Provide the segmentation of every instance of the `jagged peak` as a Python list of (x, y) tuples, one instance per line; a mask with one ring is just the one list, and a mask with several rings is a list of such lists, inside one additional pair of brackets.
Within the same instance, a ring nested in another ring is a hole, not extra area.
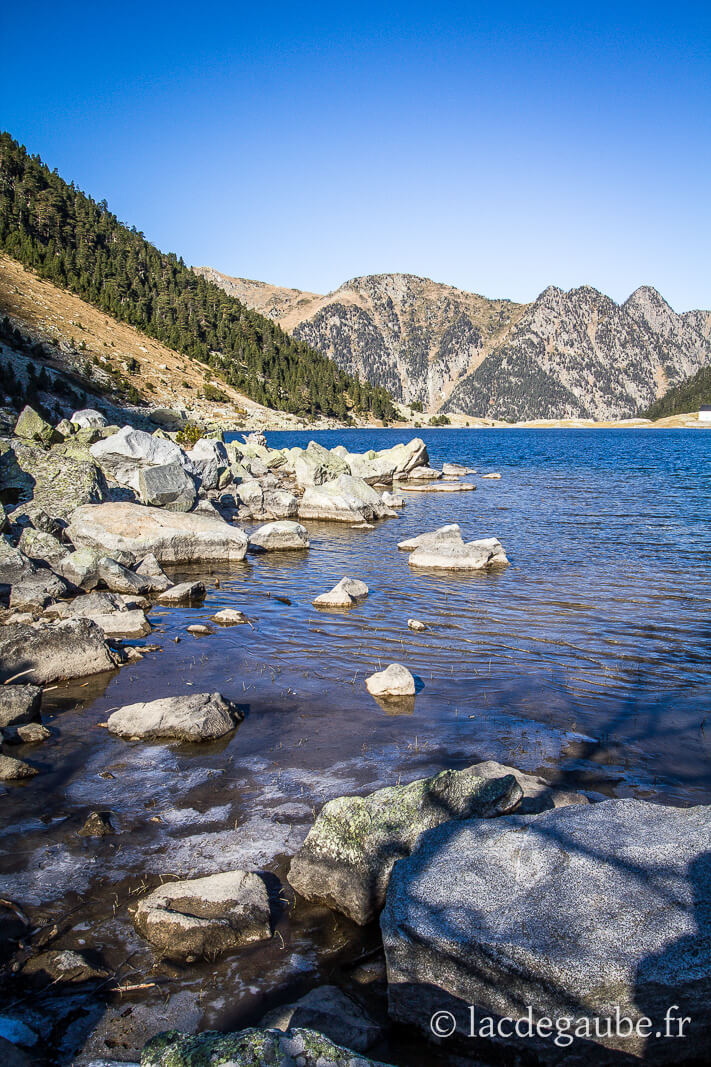
[(664, 307), (673, 310), (668, 303), (654, 286), (643, 284), (636, 289), (628, 298), (623, 306), (639, 306), (643, 304), (652, 304), (658, 307)]

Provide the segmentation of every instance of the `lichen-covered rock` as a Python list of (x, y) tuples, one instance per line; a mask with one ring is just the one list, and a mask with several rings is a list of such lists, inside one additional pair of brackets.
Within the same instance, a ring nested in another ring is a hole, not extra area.
[(316, 486), (336, 479), (342, 474), (351, 475), (351, 470), (349, 464), (339, 456), (334, 454), (316, 442), (311, 441), (307, 447), (296, 459), (293, 465), (293, 469), (297, 484), (303, 487)]
[(242, 560), (247, 552), (248, 538), (243, 531), (219, 519), (191, 513), (173, 513), (132, 503), (111, 502), (99, 505), (79, 507), (72, 515), (68, 530), (72, 542), (78, 547), (101, 549), (112, 556), (121, 551), (128, 551), (141, 558), (150, 553), (160, 562), (182, 562), (216, 560), (226, 562)]
[(270, 905), (266, 883), (256, 874), (244, 871), (230, 871), (204, 877), (165, 883), (140, 901), (134, 914), (134, 923), (138, 932), (166, 957), (188, 961), (200, 958), (214, 959), (239, 947), (271, 937)]
[(194, 742), (216, 740), (234, 729), (237, 721), (243, 717), (242, 712), (217, 692), (180, 695), (124, 706), (110, 716), (107, 723), (110, 732), (128, 739), (170, 739)]
[(372, 696), (384, 698), (396, 698), (415, 695), (416, 688), (414, 677), (407, 668), (400, 664), (395, 663), (389, 665), (385, 670), (375, 673), (366, 679), (366, 687)]
[(27, 514), (32, 518), (36, 512), (43, 511), (54, 518), (66, 519), (73, 510), (82, 504), (97, 503), (107, 499), (109, 492), (105, 477), (86, 449), (79, 449), (75, 455), (68, 443), (56, 445), (48, 450), (19, 440), (13, 440), (11, 445), (0, 443), (0, 483), (7, 489), (16, 490), (18, 501), (12, 516)]
[(165, 465), (146, 467), (138, 472), (138, 494), (142, 503), (150, 506), (164, 508), (169, 511), (178, 512), (189, 512), (195, 504), (196, 492), (194, 481), (181, 464), (176, 461)]
[(0, 681), (27, 670), (26, 677), (41, 685), (60, 680), (81, 677), (113, 669), (118, 665), (116, 659), (106, 643), (103, 632), (90, 619), (78, 618), (36, 626), (19, 623), (0, 627)]
[(15, 428), (15, 435), (20, 438), (41, 443), (47, 447), (61, 439), (60, 435), (55, 431), (54, 427), (40, 416), (31, 406), (27, 405), (23, 409), (18, 418)]
[(52, 534), (30, 527), (24, 527), (18, 543), (18, 549), (35, 562), (42, 561), (48, 564), (51, 568), (55, 568), (70, 553), (70, 548), (63, 544)]
[(48, 567), (28, 558), (24, 553), (10, 544), (4, 537), (0, 535), (0, 592), (4, 598), (8, 599), (11, 607), (16, 610), (41, 609), (54, 600), (70, 595), (70, 587), (65, 580)]
[(294, 518), (299, 512), (299, 502), (296, 496), (287, 490), (275, 488), (264, 488), (256, 478), (248, 478), (237, 487), (237, 496), (241, 503), (248, 509), (251, 516), (256, 520), (271, 519), (277, 520)]
[(205, 1032), (194, 1036), (171, 1031), (157, 1035), (146, 1044), (141, 1057), (141, 1067), (388, 1067), (388, 1065), (367, 1058), (334, 1043), (320, 1033), (305, 1029), (295, 1029), (282, 1033), (278, 1031), (251, 1028), (234, 1033)]
[[(490, 1033), (506, 1063), (523, 1056), (560, 1067), (576, 1064), (610, 1065), (635, 1061), (659, 1065), (702, 1062), (711, 1045), (708, 999), (711, 986), (711, 807), (677, 808), (628, 799), (559, 808), (536, 815), (515, 815), (491, 822), (476, 820), (440, 826), (422, 839), (419, 848), (394, 869), (381, 922), (387, 963), (390, 1017), (427, 1035), (432, 1012), (451, 1011), (456, 1028), (448, 1047), (459, 1037), (464, 1048), (471, 1049), (469, 1005), (475, 1005), (477, 1017), (507, 1018), (506, 1036)], [(572, 1044), (551, 1040), (551, 1033), (517, 1033), (514, 1022), (526, 1019), (530, 1010), (534, 1025), (544, 1017), (553, 1021), (552, 1030), (576, 1020)], [(688, 1018), (682, 1039), (673, 1023), (674, 1039), (656, 1039), (670, 1006), (675, 1019)], [(587, 1033), (577, 1026), (588, 1019)], [(652, 1026), (638, 1025), (645, 1016)], [(615, 1025), (620, 1016), (630, 1024)]]
[(194, 468), (179, 445), (169, 439), (157, 437), (140, 430), (126, 426), (117, 432), (93, 444), (90, 449), (91, 454), (95, 460), (119, 485), (129, 487), (136, 492), (140, 492), (139, 477), (140, 471), (145, 468), (179, 463), (192, 473)]
[(308, 532), (304, 526), (299, 523), (291, 521), (276, 521), (260, 527), (249, 535), (250, 544), (254, 549), (265, 552), (272, 551), (297, 550), (309, 548)]
[(401, 858), (410, 854), (426, 831), (450, 819), (485, 818), (514, 811), (523, 794), (513, 775), (507, 775), (499, 779), (484, 778), (467, 769), (462, 771), (446, 770), (437, 775), (402, 786), (387, 787), (365, 797), (347, 796), (328, 802), (320, 812), (301, 849), (292, 860), (288, 880), (301, 895), (342, 912), (361, 925), (370, 922), (382, 907), (393, 866)]
[(16, 758), (0, 754), (0, 780), (5, 781), (18, 780), (30, 777), (38, 774), (37, 769), (25, 762)]
[(0, 728), (15, 726), (22, 724), (39, 721), (42, 690), (37, 685), (15, 683), (0, 686)]

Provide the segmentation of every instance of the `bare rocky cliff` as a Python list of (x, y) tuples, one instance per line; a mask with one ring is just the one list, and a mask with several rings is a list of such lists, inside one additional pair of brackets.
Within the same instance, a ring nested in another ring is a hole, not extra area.
[(198, 270), (247, 304), (279, 322), (285, 330), (329, 356), (346, 369), (385, 387), (397, 398), (408, 403), (420, 401), (426, 410), (457, 411), (471, 415), (510, 419), (585, 417), (602, 419), (632, 416), (711, 360), (711, 311), (676, 313), (653, 287), (641, 286), (621, 305), (588, 285), (566, 292), (551, 285), (530, 305), (490, 299), (405, 273), (357, 277), (326, 296), (228, 277), (207, 267)]

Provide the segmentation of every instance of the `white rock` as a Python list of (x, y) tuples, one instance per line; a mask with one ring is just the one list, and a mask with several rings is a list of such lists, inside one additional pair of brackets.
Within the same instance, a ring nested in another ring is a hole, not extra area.
[(350, 607), (359, 601), (367, 597), (369, 591), (367, 585), (359, 580), (344, 577), (328, 592), (319, 596), (312, 602), (315, 607)]
[(464, 571), (476, 571), (491, 567), (508, 565), (508, 560), (499, 541), (493, 537), (467, 543), (417, 548), (408, 558), (409, 565), (416, 568), (427, 569), (438, 569)]
[(248, 623), (248, 617), (240, 611), (233, 609), (226, 608), (219, 611), (211, 617), (212, 621), (224, 626), (244, 624)]
[(376, 490), (361, 479), (348, 475), (341, 475), (337, 480), (307, 488), (299, 506), (299, 518), (310, 519), (328, 521), (356, 522), (396, 516), (396, 512), (385, 505)]
[(407, 624), (410, 629), (415, 632), (423, 632), (428, 629), (427, 625), (423, 622), (417, 619), (412, 618), (409, 619)]
[(176, 696), (124, 706), (110, 716), (107, 723), (110, 732), (125, 738), (150, 739), (172, 739), (188, 741), (205, 741), (217, 739), (233, 730), (237, 719), (242, 717), (237, 708), (226, 701), (218, 692)]
[(383, 671), (375, 673), (366, 679), (366, 686), (371, 695), (382, 698), (410, 696), (415, 695), (415, 681), (413, 676), (403, 665), (395, 663), (390, 665)]
[(400, 494), (386, 491), (382, 493), (383, 504), (391, 508), (402, 508), (405, 504), (405, 498)]
[(406, 539), (398, 543), (399, 550), (411, 552), (420, 547), (430, 547), (451, 544), (459, 545), (463, 543), (459, 524), (451, 524), (438, 528), (437, 530)]
[(108, 425), (108, 421), (106, 417), (95, 409), (83, 409), (72, 413), (69, 421), (75, 426), (82, 428), (95, 428), (100, 429)]
[(205, 585), (199, 581), (185, 582), (174, 585), (159, 594), (158, 599), (159, 603), (167, 605), (185, 603), (203, 599), (206, 592)]
[(287, 520), (269, 523), (260, 527), (249, 535), (249, 540), (252, 547), (265, 552), (272, 551), (296, 550), (309, 548), (308, 532), (304, 526), (299, 523)]

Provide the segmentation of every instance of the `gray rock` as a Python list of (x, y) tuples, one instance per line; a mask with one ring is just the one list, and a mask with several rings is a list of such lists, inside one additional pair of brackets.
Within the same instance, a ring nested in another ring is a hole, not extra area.
[(137, 639), (151, 633), (152, 627), (143, 611), (137, 609), (101, 614), (87, 615), (103, 632), (106, 638)]
[(72, 515), (68, 533), (75, 546), (101, 549), (115, 557), (117, 551), (128, 551), (140, 558), (152, 553), (159, 562), (182, 562), (216, 560), (227, 562), (242, 560), (247, 552), (248, 539), (243, 531), (221, 520), (195, 514), (170, 513), (163, 510), (130, 503), (111, 502), (95, 506), (80, 507)]
[(61, 618), (80, 617), (88, 617), (126, 611), (124, 600), (118, 595), (110, 592), (94, 591), (78, 597), (71, 601), (49, 606), (45, 611), (45, 615), (50, 615)]
[(8, 743), (15, 744), (33, 744), (40, 743), (46, 740), (51, 736), (51, 732), (39, 722), (32, 722), (17, 726), (5, 727), (3, 731), (3, 740)]
[(241, 712), (217, 692), (182, 695), (124, 706), (110, 716), (107, 724), (110, 732), (125, 738), (149, 739), (171, 739), (196, 742), (214, 740), (234, 730), (237, 721), (243, 717)]
[(248, 536), (252, 547), (265, 552), (272, 551), (296, 550), (309, 548), (308, 532), (304, 526), (296, 522), (290, 521), (276, 521), (260, 527)]
[(40, 712), (42, 691), (40, 687), (30, 684), (18, 684), (0, 685), (0, 728), (40, 721)]
[(299, 507), (299, 518), (306, 519), (347, 522), (351, 523), (396, 516), (397, 512), (385, 505), (377, 492), (363, 480), (343, 473), (337, 480), (306, 488)]
[(264, 489), (260, 483), (254, 478), (249, 478), (241, 483), (237, 488), (237, 496), (243, 505), (248, 508), (251, 515), (255, 520), (270, 519), (276, 520), (293, 518), (299, 513), (299, 503), (297, 497), (292, 493), (283, 489)]
[(467, 770), (461, 771), (447, 770), (430, 778), (379, 790), (367, 797), (347, 796), (330, 801), (321, 810), (301, 849), (292, 860), (288, 881), (301, 895), (342, 912), (361, 925), (371, 921), (383, 905), (392, 869), (398, 860), (410, 854), (426, 831), (448, 820), (495, 816), (515, 810), (521, 798), (521, 790), (513, 776), (487, 780)]
[(414, 676), (402, 664), (393, 663), (381, 672), (377, 672), (367, 678), (365, 683), (368, 690), (374, 697), (389, 698), (397, 698), (407, 696), (414, 696), (416, 689)]
[(151, 592), (163, 592), (170, 588), (173, 583), (160, 566), (159, 562), (153, 554), (149, 552), (141, 561), (135, 569), (135, 573), (149, 584)]
[(261, 1027), (286, 1031), (294, 1028), (315, 1030), (332, 1040), (342, 1041), (347, 1047), (359, 1052), (367, 1052), (383, 1035), (383, 1029), (353, 1000), (335, 986), (325, 985), (313, 989), (297, 1001), (277, 1008), (269, 1012), (260, 1022)]
[(42, 985), (57, 982), (76, 984), (107, 978), (108, 973), (105, 969), (96, 967), (81, 953), (71, 950), (50, 950), (31, 957), (22, 968), (23, 977), (38, 980)]
[(407, 472), (407, 479), (414, 481), (428, 481), (442, 478), (442, 472), (427, 466), (417, 466)]
[(438, 528), (437, 530), (406, 539), (398, 543), (398, 549), (403, 551), (412, 552), (419, 548), (438, 548), (450, 545), (458, 546), (463, 544), (460, 528), (458, 524), (451, 524)]
[(270, 907), (266, 883), (256, 874), (244, 871), (229, 871), (205, 877), (166, 883), (150, 893), (139, 902), (134, 915), (134, 923), (138, 932), (166, 957), (189, 961), (200, 958), (212, 960), (239, 947), (271, 937)]
[(229, 468), (229, 459), (224, 444), (218, 440), (201, 438), (187, 454), (201, 481), (202, 489), (207, 490), (217, 488), (223, 472)]
[(442, 463), (442, 474), (445, 476), (450, 476), (459, 477), (477, 473), (475, 469), (456, 463), (450, 463)]
[(73, 413), (70, 418), (70, 423), (79, 428), (85, 428), (102, 429), (108, 425), (108, 420), (103, 414), (94, 409), (83, 409)]
[(293, 465), (293, 469), (297, 484), (302, 487), (317, 486), (336, 479), (342, 474), (351, 475), (351, 469), (348, 462), (326, 449), (316, 442), (311, 441), (307, 447), (296, 459)]
[(184, 582), (172, 586), (163, 592), (159, 594), (158, 599), (159, 603), (169, 605), (174, 604), (187, 603), (201, 600), (205, 597), (206, 591), (205, 585), (201, 582), (195, 581), (193, 582)]
[(313, 605), (319, 607), (334, 608), (348, 608), (353, 606), (359, 601), (366, 598), (369, 592), (367, 585), (362, 581), (345, 576), (329, 592), (322, 594), (314, 599)]
[(142, 595), (150, 591), (151, 586), (148, 580), (134, 573), (117, 560), (105, 554), (99, 549), (81, 548), (66, 556), (59, 565), (60, 573), (75, 585), (86, 590), (92, 590), (101, 584), (114, 593)]
[(212, 621), (225, 626), (244, 624), (248, 623), (248, 617), (240, 611), (233, 609), (222, 609), (211, 617)]
[(386, 491), (382, 493), (383, 504), (391, 508), (401, 508), (405, 506), (405, 498), (400, 494)]
[(102, 811), (94, 811), (89, 814), (81, 828), (78, 831), (78, 835), (84, 837), (101, 837), (111, 835), (115, 833), (110, 812)]
[(35, 625), (13, 624), (0, 628), (0, 679), (9, 678), (25, 670), (33, 683), (44, 685), (58, 680), (83, 677), (115, 668), (118, 662), (107, 645), (102, 631), (91, 620), (79, 618), (66, 620), (56, 623)]
[(4, 537), (0, 536), (0, 587), (4, 587), (11, 607), (17, 610), (42, 608), (53, 600), (70, 595), (70, 588), (65, 580), (50, 569), (30, 559), (19, 549), (12, 546)]
[(55, 446), (49, 450), (14, 439), (11, 447), (0, 444), (0, 484), (17, 492), (19, 501), (14, 516), (26, 514), (33, 520), (36, 513), (42, 511), (56, 518), (65, 518), (78, 506), (88, 503), (97, 503), (106, 499), (109, 492), (105, 477), (86, 449), (74, 448), (68, 443)]
[(431, 547), (420, 547), (410, 554), (408, 563), (412, 568), (474, 571), (505, 566), (509, 563), (501, 543), (495, 538), (489, 538), (475, 541)]
[(23, 761), (12, 757), (0, 754), (0, 780), (5, 781), (18, 780), (30, 777), (38, 774), (37, 769)]
[(193, 508), (197, 495), (193, 479), (178, 461), (158, 466), (154, 466), (139, 470), (138, 477), (138, 492), (141, 502), (149, 506), (158, 507), (174, 512), (189, 512)]
[(144, 1002), (134, 999), (129, 1012), (123, 999), (112, 1005), (102, 1005), (100, 1017), (84, 1043), (82, 1050), (72, 1058), (72, 1067), (118, 1067), (117, 1056), (121, 1061), (122, 1067), (138, 1067), (142, 1049), (147, 1041), (169, 1028), (180, 1026), (184, 1030), (197, 1031), (203, 1012), (198, 995), (192, 990), (182, 989), (171, 996), (166, 995), (160, 999), (159, 1011), (155, 1000), (148, 999)]
[(54, 569), (69, 554), (70, 550), (67, 546), (63, 544), (53, 535), (31, 527), (24, 527), (18, 543), (18, 549), (30, 559), (36, 562), (40, 561), (47, 564)]
[(58, 441), (60, 437), (50, 423), (46, 422), (31, 406), (27, 405), (23, 409), (18, 418), (14, 432), (17, 437), (31, 441), (35, 441), (44, 445), (49, 446)]
[[(593, 805), (564, 807), (536, 816), (514, 816), (493, 822), (471, 821), (441, 826), (423, 838), (419, 848), (394, 870), (381, 923), (388, 970), (390, 1014), (396, 1021), (427, 1030), (432, 1011), (452, 1010), (462, 1037), (469, 1032), (469, 1005), (475, 1005), (477, 1015), (522, 1019), (531, 1005), (533, 1019), (591, 1019), (589, 1039), (564, 1046), (540, 1037), (506, 1037), (503, 1055), (534, 1054), (547, 1064), (618, 1064), (622, 1053), (655, 1064), (670, 1064), (705, 1056), (711, 1044), (711, 1021), (707, 1009), (711, 978), (711, 851), (711, 808), (671, 808), (635, 800), (609, 800)], [(684, 1040), (655, 1040), (653, 1031), (664, 1030), (666, 1010), (672, 1005), (675, 1018), (688, 1017)], [(594, 1019), (614, 1019), (617, 1011), (635, 1024), (632, 1034), (614, 1025), (602, 1044), (596, 1036)], [(650, 1039), (636, 1025), (643, 1015), (652, 1020)]]
[(186, 627), (186, 631), (196, 636), (207, 636), (211, 635), (215, 632), (207, 625), (197, 623), (199, 624), (192, 624)]
[[(512, 774), (516, 779), (523, 792), (523, 797), (516, 814), (537, 814), (549, 809), (576, 804), (587, 804), (591, 802), (587, 795), (558, 787), (540, 776), (523, 772), (516, 768), (491, 760), (473, 765), (472, 769), (483, 777), (490, 778), (500, 777), (506, 774)], [(597, 801), (604, 798), (601, 795), (596, 797)]]
[(235, 1067), (344, 1067), (388, 1067), (388, 1065), (375, 1061), (335, 1044), (322, 1034), (308, 1029), (296, 1029), (285, 1032), (252, 1028), (233, 1033), (208, 1032), (193, 1036), (171, 1031), (158, 1035), (145, 1045), (140, 1067)]
[(141, 469), (178, 463), (186, 468), (189, 473), (193, 473), (194, 468), (178, 444), (168, 439), (157, 437), (140, 430), (126, 426), (117, 432), (97, 442), (90, 447), (90, 453), (106, 473), (112, 477), (119, 485), (129, 487), (136, 492), (140, 492), (139, 475)]

